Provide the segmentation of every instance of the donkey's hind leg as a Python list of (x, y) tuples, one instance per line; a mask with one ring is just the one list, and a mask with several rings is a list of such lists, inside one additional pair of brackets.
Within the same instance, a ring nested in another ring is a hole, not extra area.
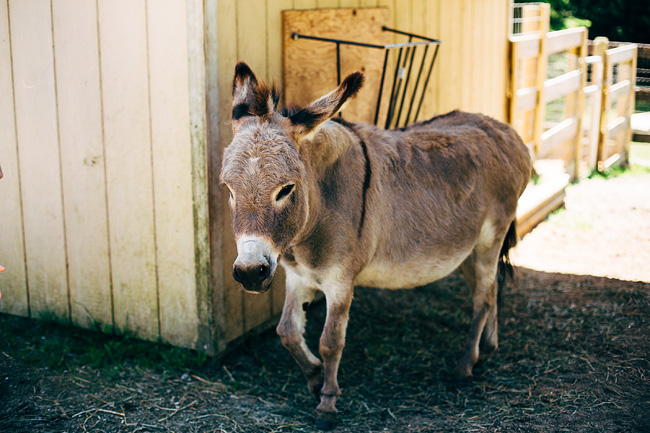
[(494, 235), (495, 229), (487, 222), (480, 239), (471, 255), (465, 261), (460, 268), (471, 290), (473, 305), (473, 314), (469, 334), (467, 338), (464, 350), (454, 375), (459, 379), (469, 378), (472, 374), (472, 367), (478, 361), (480, 349), (488, 352), (494, 350), (498, 344), (497, 335), (497, 289), (496, 276), (498, 259), (503, 237)]

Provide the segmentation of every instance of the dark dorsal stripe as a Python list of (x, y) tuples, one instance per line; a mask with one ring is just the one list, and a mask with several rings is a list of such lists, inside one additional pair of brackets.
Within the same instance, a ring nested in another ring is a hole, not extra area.
[(336, 117), (331, 119), (333, 121), (340, 124), (350, 130), (359, 140), (365, 161), (365, 169), (362, 194), (362, 206), (360, 220), (358, 230), (358, 236), (361, 237), (363, 226), (364, 226), (366, 211), (367, 193), (370, 186), (372, 171), (366, 143), (356, 130), (355, 124), (346, 121), (340, 117)]

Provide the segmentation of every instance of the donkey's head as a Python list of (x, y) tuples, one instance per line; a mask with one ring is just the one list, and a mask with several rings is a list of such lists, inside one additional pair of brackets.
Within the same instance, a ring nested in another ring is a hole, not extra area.
[(224, 151), (220, 181), (229, 189), (233, 229), (237, 246), (238, 256), (233, 266), (233, 277), (249, 292), (262, 293), (269, 288), (281, 254), (306, 227), (309, 213), (309, 190), (314, 185), (308, 185), (307, 168), (300, 147), (308, 137), (314, 135), (320, 125), (339, 111), (346, 100), (357, 93), (363, 82), (363, 74), (355, 73), (348, 76), (338, 88), (287, 118), (277, 111), (279, 93), (274, 86), (269, 86), (259, 81), (245, 63), (241, 62), (236, 65), (233, 86), (232, 128), (234, 136), (232, 142)]

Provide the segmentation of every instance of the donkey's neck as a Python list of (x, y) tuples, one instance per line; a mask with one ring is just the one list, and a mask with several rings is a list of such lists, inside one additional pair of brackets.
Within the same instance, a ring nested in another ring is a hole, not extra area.
[[(307, 168), (308, 208), (307, 222), (299, 242), (307, 239), (316, 231), (330, 230), (321, 226), (325, 220), (338, 219), (333, 215), (346, 216), (340, 218), (340, 223), (346, 226), (349, 222), (351, 227), (345, 227), (346, 231), (357, 232), (360, 237), (365, 217), (366, 194), (370, 183), (370, 163), (365, 144), (353, 125), (341, 120), (325, 122), (313, 136), (301, 143), (301, 152)], [(359, 219), (349, 217), (358, 213)]]
[(322, 125), (314, 134), (304, 140), (301, 144), (304, 160), (311, 168), (318, 178), (342, 157), (350, 151), (351, 147), (357, 145), (358, 139), (353, 135), (352, 131), (335, 121), (326, 121)]

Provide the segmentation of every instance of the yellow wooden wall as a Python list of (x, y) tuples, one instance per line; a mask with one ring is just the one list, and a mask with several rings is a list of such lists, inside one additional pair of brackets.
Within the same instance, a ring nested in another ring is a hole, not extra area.
[(207, 293), (207, 190), (205, 160), (205, 106), (198, 101), (205, 92), (202, 57), (198, 67), (192, 56), (199, 56), (187, 47), (203, 46), (202, 1), (88, 0), (0, 0), (0, 160), (5, 176), (0, 182), (0, 261), (7, 269), (0, 277), (0, 312), (129, 333), (142, 338), (211, 350)]
[(260, 78), (282, 80), (281, 11), (294, 9), (388, 7), (392, 27), (443, 40), (421, 117), (462, 109), (483, 112), (505, 120), (508, 0), (493, 0), (0, 0), (0, 160), (5, 176), (0, 182), (0, 263), (8, 268), (0, 277), (0, 312), (52, 319), (91, 328), (95, 326), (213, 352), (223, 350), (230, 341), (268, 322), (281, 311), (284, 295), (282, 274), (278, 275), (272, 290), (260, 296), (242, 294), (230, 275), (235, 254), (225, 193), (217, 186), (222, 150), (230, 143), (231, 80), (236, 61), (246, 60)]

